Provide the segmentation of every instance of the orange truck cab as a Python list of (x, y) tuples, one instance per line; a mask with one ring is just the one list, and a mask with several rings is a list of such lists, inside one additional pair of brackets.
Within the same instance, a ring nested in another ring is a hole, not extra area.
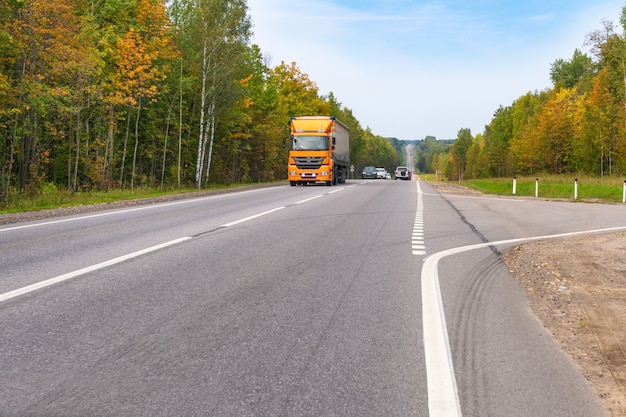
[(311, 183), (324, 182), (329, 186), (343, 183), (347, 180), (349, 161), (349, 131), (347, 127), (334, 117), (326, 116), (302, 116), (292, 118), (288, 170), (288, 178), (291, 186), (304, 185)]

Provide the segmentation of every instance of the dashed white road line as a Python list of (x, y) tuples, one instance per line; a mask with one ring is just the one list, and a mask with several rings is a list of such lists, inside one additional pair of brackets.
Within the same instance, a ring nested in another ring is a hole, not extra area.
[[(129, 208), (113, 210), (78, 216), (44, 221), (35, 223), (22, 224), (3, 228), (0, 229), (0, 233), (5, 232), (22, 229), (39, 227), (48, 225), (72, 222), (92, 218), (111, 216), (119, 214), (139, 211), (150, 210), (163, 207), (178, 205), (183, 205), (200, 201), (225, 198), (234, 195), (229, 193), (230, 194), (221, 194), (203, 197), (191, 198), (168, 202)], [(253, 190), (236, 192), (238, 195), (261, 192), (272, 189), (270, 188), (263, 188)]]
[[(0, 294), (0, 303), (7, 300), (59, 283), (69, 280), (73, 278), (111, 266), (149, 253), (193, 239), (194, 238), (190, 236), (179, 238), (157, 245), (115, 258), (71, 272), (54, 277), (20, 288)], [(81, 219), (105, 216), (111, 215), (117, 213), (149, 209), (156, 206), (145, 206), (136, 208), (117, 211), (94, 214), (85, 216), (54, 220), (41, 223), (30, 224), (3, 229), (1, 231), (13, 230), (50, 224), (54, 224)], [(282, 206), (221, 225), (220, 228), (234, 226), (286, 208), (288, 206)], [(342, 190), (346, 187), (341, 188), (303, 200), (299, 201), (293, 204), (301, 204)], [(161, 206), (180, 204), (185, 204), (191, 200), (184, 200), (182, 201), (162, 204), (157, 206)], [(218, 197), (218, 196), (200, 198), (201, 200)]]
[(422, 193), (419, 181), (416, 181), (417, 193), (417, 208), (414, 227), (412, 237), (412, 254), (418, 256), (422, 256), (426, 254), (423, 229), (424, 231), (423, 214), (423, 200)]
[(191, 237), (183, 237), (125, 255), (90, 266), (68, 273), (29, 285), (15, 290), (0, 294), (0, 302), (1, 302), (53, 285), (61, 282), (66, 281), (84, 274), (102, 269), (148, 253), (192, 239)]

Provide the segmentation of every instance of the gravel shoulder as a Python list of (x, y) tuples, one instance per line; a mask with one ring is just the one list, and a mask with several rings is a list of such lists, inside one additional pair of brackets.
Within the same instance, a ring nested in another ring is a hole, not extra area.
[[(530, 307), (547, 330), (576, 364), (595, 391), (611, 417), (626, 417), (626, 232), (606, 234), (572, 237), (527, 243), (502, 253), (502, 258), (519, 285), (526, 293)], [(430, 183), (436, 190), (443, 194), (449, 193), (480, 194), (475, 191), (454, 184)]]

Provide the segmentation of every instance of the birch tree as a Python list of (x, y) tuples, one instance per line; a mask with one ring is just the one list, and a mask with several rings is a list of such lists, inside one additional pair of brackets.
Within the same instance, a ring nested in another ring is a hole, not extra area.
[(185, 51), (189, 56), (188, 60), (197, 68), (197, 77), (200, 94), (198, 129), (198, 139), (195, 169), (195, 184), (198, 189), (202, 187), (204, 173), (207, 179), (210, 172), (212, 154), (219, 115), (235, 101), (228, 93), (239, 88), (238, 70), (242, 67), (247, 46), (251, 32), (251, 24), (245, 0), (182, 0), (180, 10), (187, 12), (186, 35), (191, 37), (196, 50), (200, 51), (199, 55), (192, 50)]

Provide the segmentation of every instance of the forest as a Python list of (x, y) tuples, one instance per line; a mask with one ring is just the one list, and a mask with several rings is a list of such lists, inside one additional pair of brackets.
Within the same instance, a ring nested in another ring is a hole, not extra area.
[(293, 62), (271, 66), (258, 45), (250, 44), (252, 19), (245, 0), (58, 0), (53, 1), (5, 0), (0, 5), (0, 201), (64, 189), (73, 192), (119, 188), (153, 187), (167, 189), (204, 188), (214, 184), (253, 183), (286, 179), (287, 151), (285, 144), (292, 115), (332, 115), (350, 127), (351, 157), (356, 172), (364, 165), (373, 164), (392, 167), (399, 163), (401, 144), (376, 135), (361, 125), (350, 109), (343, 106), (332, 93), (322, 97), (315, 82)]
[[(379, 136), (361, 124), (350, 108), (344, 106), (334, 94), (321, 95), (315, 82), (293, 62), (274, 65), (261, 52), (261, 46), (252, 44), (252, 20), (245, 0), (4, 0), (0, 5), (0, 205), (21, 198), (59, 190), (80, 191), (143, 188), (173, 189), (200, 189), (216, 185), (277, 181), (286, 179), (287, 152), (285, 141), (289, 134), (289, 119), (295, 115), (334, 115), (350, 128), (351, 162), (357, 173), (365, 164), (392, 168), (403, 163), (405, 145), (416, 144), (416, 171), (436, 172), (455, 180), (523, 174), (574, 172), (599, 176), (621, 176), (626, 171), (626, 39), (609, 20), (584, 40), (590, 51), (588, 55), (576, 49), (571, 59), (557, 59), (549, 69), (553, 87), (525, 94), (509, 106), (498, 108), (483, 132), (474, 136), (468, 128), (461, 128), (455, 141), (440, 141), (431, 136), (412, 142)], [(620, 21), (623, 30), (626, 22), (623, 11)]]
[(483, 132), (473, 136), (469, 129), (461, 128), (456, 139), (450, 146), (426, 140), (418, 146), (423, 150), (417, 164), (422, 172), (440, 172), (449, 179), (461, 181), (465, 179), (488, 178), (519, 175), (557, 174), (572, 174), (599, 177), (611, 176), (620, 177), (626, 175), (626, 37), (617, 30), (626, 31), (626, 6), (621, 13), (619, 29), (612, 21), (601, 21), (601, 28), (588, 34), (582, 42), (591, 52), (586, 54), (577, 49), (570, 59), (556, 59), (548, 69), (553, 86), (542, 91), (529, 92), (515, 100), (511, 105), (498, 108)]

